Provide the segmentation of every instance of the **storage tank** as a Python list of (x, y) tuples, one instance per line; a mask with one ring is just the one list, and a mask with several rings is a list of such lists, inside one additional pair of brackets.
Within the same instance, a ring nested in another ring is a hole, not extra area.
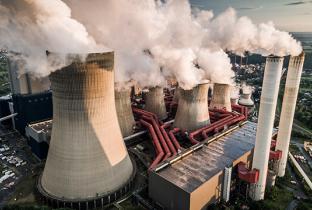
[(158, 118), (162, 120), (167, 118), (167, 113), (164, 99), (164, 95), (163, 88), (161, 87), (152, 87), (154, 88), (150, 88), (149, 91), (144, 94), (145, 106), (145, 110), (154, 113), (158, 116)]
[(231, 104), (231, 99), (230, 101), (231, 95), (231, 89), (230, 85), (226, 84), (221, 84), (215, 83), (214, 85), (212, 99), (210, 104), (210, 108), (223, 109), (230, 112), (232, 111)]
[(53, 97), (53, 124), (52, 133), (49, 150), (43, 173), (38, 182), (38, 190), (50, 203), (61, 207), (65, 206), (79, 209), (86, 209), (103, 205), (108, 202), (112, 202), (123, 194), (129, 190), (129, 182), (132, 178), (134, 168), (127, 152), (118, 123), (115, 105), (114, 90), (114, 52), (104, 53), (88, 54), (83, 62), (78, 57), (69, 65), (50, 74), (50, 78)]
[(282, 157), (280, 161), (279, 160), (278, 175), (281, 177), (285, 175), (285, 172), (287, 161), (289, 146), (291, 134), (293, 122), (297, 99), (300, 83), (305, 56), (303, 52), (300, 56), (291, 57), (289, 63), (288, 71), (287, 76), (284, 94), (281, 114), (279, 124), (279, 128), (277, 140), (276, 149), (282, 151)]
[(208, 90), (209, 86), (208, 83), (202, 83), (190, 90), (183, 90), (181, 87), (179, 90), (180, 95), (179, 99), (177, 112), (175, 117), (174, 126), (183, 130), (188, 131), (192, 131), (207, 125), (211, 123), (210, 122), (208, 107)]
[(135, 125), (135, 122), (132, 110), (130, 94), (131, 94), (131, 89), (124, 88), (120, 88), (122, 89), (115, 90), (115, 101), (118, 120), (123, 137), (129, 136), (129, 135), (133, 134), (133, 129)]
[(274, 56), (270, 56), (266, 58), (266, 63), (262, 88), (262, 92), (260, 102), (260, 107), (257, 128), (256, 140), (255, 145), (253, 157), (252, 168), (259, 169), (259, 179), (257, 183), (251, 185), (250, 195), (253, 200), (260, 200), (264, 199), (264, 197), (268, 167), (269, 155), (271, 143), (273, 127), (275, 115), (276, 105), (278, 96), (280, 81), (284, 58)]

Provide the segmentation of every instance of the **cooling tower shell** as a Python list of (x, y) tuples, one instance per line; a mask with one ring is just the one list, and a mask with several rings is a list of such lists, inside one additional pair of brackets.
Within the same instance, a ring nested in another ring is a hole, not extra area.
[(231, 95), (231, 89), (230, 85), (226, 84), (221, 84), (215, 83), (214, 86), (213, 90), (213, 94), (212, 99), (210, 104), (210, 108), (223, 109), (230, 112), (232, 111), (231, 104), (231, 99), (230, 101)]
[(118, 120), (123, 137), (129, 136), (129, 135), (133, 134), (133, 129), (135, 125), (135, 122), (132, 110), (130, 94), (131, 94), (131, 89), (122, 89), (120, 90), (115, 90), (115, 101)]
[(190, 90), (183, 90), (181, 87), (179, 90), (180, 95), (179, 100), (177, 112), (175, 117), (174, 126), (183, 130), (188, 131), (193, 131), (209, 124), (210, 124), (209, 112), (208, 107), (208, 93), (209, 83), (201, 84)]
[(238, 100), (240, 99), (236, 98), (231, 98), (230, 101), (231, 101), (231, 105), (238, 105)]
[[(129, 190), (129, 183), (133, 178), (134, 166), (129, 156), (123, 140), (119, 126), (115, 107), (114, 90), (114, 73), (113, 69), (114, 61), (114, 54), (112, 53), (105, 53), (89, 54), (85, 61), (74, 60), (72, 64), (61, 69), (55, 72), (50, 75), (51, 87), (53, 94), (53, 126), (52, 133), (48, 155), (43, 173), (38, 183), (38, 190), (43, 196), (53, 204), (61, 202), (64, 206), (69, 203), (78, 209), (77, 202), (79, 202), (79, 209), (82, 201), (88, 207), (89, 200), (95, 202), (102, 197), (102, 204), (107, 202), (107, 196), (109, 197), (108, 201), (111, 202), (122, 194)], [(115, 197), (110, 195), (115, 193)]]
[(158, 118), (162, 120), (167, 118), (167, 113), (164, 99), (164, 95), (163, 88), (161, 87), (154, 87), (149, 89), (149, 92), (147, 92), (144, 94), (145, 106), (145, 110), (156, 114), (158, 117)]
[(252, 99), (251, 98), (251, 93), (245, 93), (241, 94), (241, 96), (238, 102), (239, 104), (245, 106), (250, 107), (254, 106), (254, 103)]
[(257, 183), (251, 185), (250, 192), (249, 190), (250, 196), (253, 200), (260, 200), (264, 199), (264, 197), (266, 182), (268, 169), (269, 155), (271, 143), (275, 114), (278, 95), (281, 75), (283, 64), (284, 58), (280, 57), (273, 56), (269, 56), (266, 60), (266, 64), (264, 74), (260, 104), (259, 115), (258, 119), (256, 139), (253, 157), (252, 168), (259, 169), (259, 179)]
[(282, 151), (282, 157), (280, 161), (279, 160), (278, 175), (281, 177), (285, 175), (285, 173), (287, 162), (289, 147), (290, 140), (293, 122), (295, 111), (297, 98), (300, 84), (301, 76), (305, 58), (305, 54), (303, 53), (298, 56), (291, 56), (288, 69), (283, 100), (281, 115), (280, 114), (279, 128), (277, 140), (276, 149)]

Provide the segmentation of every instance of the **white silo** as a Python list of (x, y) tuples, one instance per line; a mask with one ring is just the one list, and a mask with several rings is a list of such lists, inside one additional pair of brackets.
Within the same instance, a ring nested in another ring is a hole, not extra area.
[(296, 104), (300, 83), (300, 82), (305, 56), (303, 52), (301, 55), (295, 57), (291, 56), (289, 63), (288, 71), (287, 76), (284, 94), (281, 114), (280, 116), (278, 136), (277, 139), (276, 150), (282, 151), (282, 157), (280, 161), (279, 160), (278, 175), (280, 177), (284, 176), (287, 162), (288, 153), (291, 134)]
[(252, 168), (259, 169), (259, 179), (257, 183), (251, 185), (250, 195), (253, 200), (260, 200), (264, 199), (265, 188), (268, 169), (269, 154), (270, 150), (272, 135), (275, 113), (280, 81), (284, 58), (274, 56), (270, 56), (266, 58), (266, 63), (262, 88), (262, 92), (260, 102), (260, 107), (257, 128), (256, 140), (255, 145), (253, 157)]
[(39, 191), (46, 199), (51, 200), (50, 204), (56, 204), (62, 206), (69, 204), (78, 210), (83, 204), (87, 209), (90, 204), (102, 205), (95, 201), (103, 197), (108, 198), (110, 202), (117, 198), (110, 194), (116, 192), (120, 193), (130, 189), (126, 187), (132, 176), (134, 169), (123, 140), (119, 126), (115, 107), (114, 90), (114, 52), (109, 53), (103, 53), (89, 54), (83, 62), (78, 58), (74, 60), (71, 64), (61, 69), (54, 72), (50, 75), (51, 87), (53, 94), (53, 124), (52, 133), (48, 155), (42, 176), (39, 180), (38, 187)]

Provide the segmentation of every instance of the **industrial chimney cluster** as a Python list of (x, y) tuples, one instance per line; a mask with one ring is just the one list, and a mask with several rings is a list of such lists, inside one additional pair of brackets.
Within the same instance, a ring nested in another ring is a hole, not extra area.
[[(49, 205), (81, 209), (91, 209), (102, 207), (115, 201), (129, 192), (132, 188), (137, 168), (135, 159), (128, 154), (128, 149), (143, 162), (147, 159), (149, 194), (154, 200), (169, 209), (179, 208), (180, 203), (179, 199), (163, 196), (161, 192), (170, 192), (172, 186), (182, 189), (180, 193), (193, 193), (197, 202), (189, 201), (185, 209), (202, 208), (214, 199), (221, 199), (221, 194), (215, 195), (216, 188), (222, 188), (222, 197), (226, 202), (229, 198), (232, 169), (238, 164), (238, 177), (250, 184), (249, 195), (254, 200), (263, 200), (267, 183), (274, 184), (274, 179), (269, 177), (284, 176), (292, 125), (305, 54), (290, 59), (276, 146), (275, 150), (282, 153), (282, 157), (278, 160), (276, 171), (269, 169), (274, 118), (284, 58), (273, 56), (267, 56), (258, 119), (258, 124), (247, 122), (248, 108), (255, 106), (250, 96), (252, 92), (244, 89), (241, 95), (228, 84), (213, 84), (213, 91), (211, 99), (207, 95), (212, 84), (204, 81), (189, 91), (176, 87), (174, 94), (170, 89), (166, 91), (161, 87), (152, 87), (146, 92), (131, 94), (131, 89), (124, 88), (114, 89), (114, 52), (89, 54), (84, 61), (77, 56), (69, 65), (50, 74), (51, 87), (53, 94), (53, 127), (46, 164), (38, 183), (38, 189), (44, 199)], [(137, 146), (130, 149), (125, 146), (125, 141), (142, 136)], [(202, 189), (208, 200), (197, 197), (196, 189)], [(214, 181), (216, 171), (223, 176), (223, 180)], [(252, 162), (247, 166), (248, 155), (252, 155)], [(149, 158), (141, 158), (143, 153)], [(155, 150), (150, 151), (148, 144)], [(208, 188), (203, 187), (209, 182)], [(150, 135), (143, 136), (146, 132)]]

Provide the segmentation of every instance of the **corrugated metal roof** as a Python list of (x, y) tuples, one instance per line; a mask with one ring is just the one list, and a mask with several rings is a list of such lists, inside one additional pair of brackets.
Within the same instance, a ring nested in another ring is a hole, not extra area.
[(223, 136), (209, 144), (202, 147), (202, 149), (198, 150), (172, 165), (154, 173), (156, 173), (170, 182), (183, 189), (184, 191), (191, 192), (207, 181), (226, 167), (231, 166), (233, 162), (254, 148), (256, 136), (256, 128), (257, 124), (248, 121), (246, 124)]

